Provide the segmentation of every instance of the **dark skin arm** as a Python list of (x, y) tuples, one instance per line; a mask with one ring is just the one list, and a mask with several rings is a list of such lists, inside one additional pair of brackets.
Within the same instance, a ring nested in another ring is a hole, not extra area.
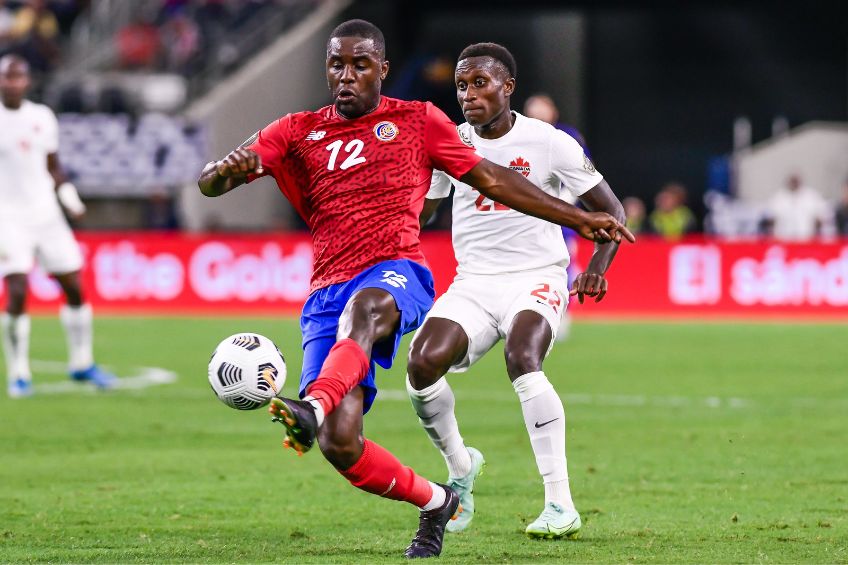
[(480, 193), (517, 211), (554, 223), (572, 228), (582, 237), (596, 241), (611, 241), (620, 242), (622, 237), (634, 243), (636, 238), (618, 219), (606, 212), (586, 212), (559, 199), (545, 193), (517, 172), (497, 165), (484, 159), (463, 176), (459, 180), (476, 188)]
[(419, 215), (419, 225), (422, 229), (424, 226), (430, 219), (436, 211), (443, 199), (428, 199), (430, 198), (424, 200), (424, 205), (420, 214)]
[(56, 153), (51, 153), (47, 155), (47, 168), (49, 173), (53, 179), (57, 189), (62, 184), (68, 180), (63, 171), (59, 161), (58, 154)]
[[(584, 296), (594, 296), (597, 303), (604, 298), (608, 288), (608, 283), (604, 276), (608, 269), (619, 247), (619, 243), (614, 241), (609, 242), (596, 242), (594, 252), (586, 270), (574, 279), (570, 295), (577, 295), (581, 304), (584, 300)], [(589, 210), (606, 212), (614, 217), (623, 224), (626, 219), (623, 207), (605, 180), (602, 180), (599, 184), (580, 196), (580, 200)]]
[(261, 174), (263, 171), (259, 155), (248, 149), (241, 147), (229, 153), (223, 160), (208, 163), (204, 168), (198, 180), (198, 185), (201, 191), (205, 196), (214, 197), (220, 196), (246, 183), (248, 174), (253, 173)]

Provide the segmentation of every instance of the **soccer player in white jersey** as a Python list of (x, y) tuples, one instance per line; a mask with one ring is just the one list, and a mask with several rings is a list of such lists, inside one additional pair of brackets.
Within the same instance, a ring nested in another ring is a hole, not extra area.
[(109, 388), (114, 382), (114, 376), (100, 369), (92, 359), (92, 310), (84, 301), (80, 283), (80, 272), (83, 262), (82, 254), (60, 209), (60, 201), (71, 216), (80, 217), (86, 210), (74, 187), (63, 175), (58, 158), (58, 123), (50, 108), (24, 99), (30, 83), (29, 65), (19, 56), (9, 55), (0, 58), (0, 167), (0, 273), (4, 278), (7, 298), (5, 311), (0, 318), (0, 326), (7, 369), (8, 392), (10, 397), (30, 396), (32, 392), (29, 352), (30, 321), (26, 311), (27, 274), (33, 269), (36, 255), (44, 268), (60, 283), (68, 302), (60, 310), (60, 319), (66, 333), (69, 352), (69, 372), (72, 379), (92, 382), (100, 388)]
[[(409, 357), (407, 388), (414, 407), (428, 435), (447, 461), (450, 486), (460, 495), (463, 511), (447, 530), (460, 531), (466, 528), (474, 515), (473, 485), (484, 464), (482, 453), (463, 443), (454, 412), (455, 398), (444, 376), (448, 372), (463, 372), (503, 338), (507, 372), (520, 401), (525, 423), (545, 489), (545, 506), (539, 517), (525, 528), (529, 536), (547, 538), (574, 536), (582, 525), (570, 493), (565, 452), (565, 417), (563, 404), (542, 369), (570, 295), (602, 299), (607, 291), (605, 274), (617, 250), (617, 243), (598, 244), (585, 272), (577, 276), (570, 293), (567, 286), (568, 253), (559, 226), (517, 212), (488, 199), (469, 186), (435, 170), (422, 219), (423, 223), (454, 185), (453, 210), (453, 243), (458, 263), (457, 276), (446, 293), (438, 299), (412, 343)], [(581, 200), (588, 209), (606, 212), (625, 222), (622, 205), (574, 139), (546, 123), (510, 110), (510, 97), (515, 88), (516, 65), (510, 52), (500, 45), (485, 43), (468, 46), (459, 56), (455, 76), (458, 100), (468, 123), (458, 126), (461, 137), (485, 158), (518, 171), (547, 193), (564, 198), (566, 191)]]

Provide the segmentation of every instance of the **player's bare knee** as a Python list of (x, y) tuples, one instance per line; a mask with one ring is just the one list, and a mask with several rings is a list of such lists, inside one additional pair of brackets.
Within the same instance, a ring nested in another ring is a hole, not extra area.
[(54, 275), (62, 288), (66, 298), (66, 302), (71, 306), (77, 307), (82, 305), (84, 300), (81, 285), (80, 277), (78, 272), (73, 273)]
[(82, 292), (80, 287), (77, 283), (76, 285), (70, 285), (63, 288), (67, 303), (71, 306), (77, 307), (82, 305), (83, 301)]
[(444, 348), (429, 347), (426, 343), (420, 346), (413, 344), (409, 357), (407, 369), (410, 383), (414, 389), (420, 390), (432, 385), (446, 374), (451, 365), (452, 359), (450, 359), (451, 352)]
[(6, 305), (6, 311), (13, 316), (20, 315), (25, 311), (26, 307), (27, 279), (25, 275), (11, 275), (5, 278), (6, 294), (7, 294)]
[(511, 380), (513, 380), (525, 374), (533, 372), (540, 371), (542, 366), (542, 359), (535, 352), (520, 348), (507, 348), (505, 351), (505, 358), (508, 374)]
[(363, 448), (363, 437), (359, 434), (354, 435), (334, 433), (321, 429), (318, 436), (318, 441), (320, 449), (325, 459), (333, 465), (336, 469), (343, 470), (347, 469), (354, 465), (361, 456)]

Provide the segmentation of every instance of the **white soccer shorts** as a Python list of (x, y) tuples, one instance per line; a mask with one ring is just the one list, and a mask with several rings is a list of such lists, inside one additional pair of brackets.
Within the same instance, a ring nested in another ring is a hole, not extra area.
[(48, 223), (31, 225), (23, 225), (6, 221), (0, 222), (0, 275), (17, 274), (27, 274), (34, 268), (36, 257), (45, 271), (51, 274), (64, 274), (80, 270), (83, 265), (83, 258), (79, 245), (75, 239), (71, 230), (64, 218), (59, 218)]
[(488, 352), (499, 340), (505, 338), (514, 318), (519, 312), (527, 310), (537, 312), (548, 321), (553, 335), (548, 350), (549, 354), (568, 302), (567, 274), (564, 268), (555, 267), (543, 270), (505, 275), (480, 275), (458, 276), (446, 292), (436, 302), (426, 318), (444, 318), (455, 322), (463, 328), (469, 340), (468, 352), (462, 361), (450, 368), (449, 372), (456, 373), (465, 371)]

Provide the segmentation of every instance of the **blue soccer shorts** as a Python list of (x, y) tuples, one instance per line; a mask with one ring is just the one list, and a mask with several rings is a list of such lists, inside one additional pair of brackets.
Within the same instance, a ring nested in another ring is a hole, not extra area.
[(301, 399), (306, 393), (306, 389), (317, 377), (330, 350), (335, 343), (341, 314), (351, 297), (359, 291), (368, 288), (379, 288), (391, 294), (401, 315), (399, 325), (395, 334), (377, 343), (372, 349), (369, 373), (360, 383), (365, 392), (363, 414), (369, 411), (377, 394), (375, 375), (376, 364), (387, 369), (391, 367), (398, 350), (403, 335), (417, 329), (422, 324), (427, 313), (433, 305), (435, 292), (432, 274), (426, 267), (412, 261), (403, 259), (381, 262), (369, 268), (350, 280), (319, 289), (311, 294), (304, 305), (301, 320), (302, 343), (304, 356), (299, 392)]

